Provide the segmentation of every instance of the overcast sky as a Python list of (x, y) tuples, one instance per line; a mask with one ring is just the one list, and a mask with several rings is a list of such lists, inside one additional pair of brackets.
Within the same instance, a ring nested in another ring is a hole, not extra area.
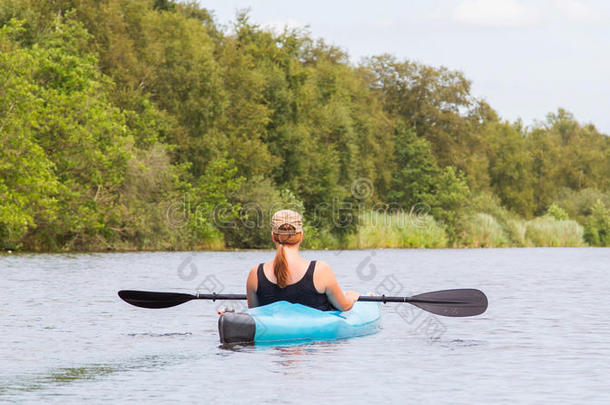
[(528, 124), (545, 118), (546, 114), (562, 107), (572, 112), (580, 122), (595, 124), (603, 133), (610, 134), (610, 0), (379, 0), (375, 1), (315, 0), (306, 1), (272, 0), (198, 0), (201, 5), (213, 11), (218, 23), (228, 25), (234, 20), (236, 10), (249, 8), (252, 21), (263, 26), (280, 28), (286, 25), (291, 27), (308, 25), (313, 37), (319, 37), (346, 50), (355, 64), (361, 57), (384, 53), (437, 66), (441, 65), (464, 72), (473, 83), (473, 95), (484, 98), (506, 119), (513, 120), (520, 117)]

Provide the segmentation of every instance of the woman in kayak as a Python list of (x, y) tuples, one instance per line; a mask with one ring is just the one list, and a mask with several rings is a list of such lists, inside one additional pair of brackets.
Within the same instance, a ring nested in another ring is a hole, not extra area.
[(358, 299), (360, 295), (354, 291), (343, 292), (336, 279), (334, 274), (329, 265), (321, 261), (309, 261), (299, 256), (299, 248), (303, 239), (302, 218), (297, 212), (289, 210), (281, 210), (274, 214), (272, 220), (272, 238), (276, 246), (276, 254), (274, 259), (266, 263), (262, 263), (251, 269), (247, 281), (247, 298), (249, 308), (265, 305), (278, 301), (287, 301), (301, 304), (325, 311), (335, 309), (345, 311), (349, 310)]

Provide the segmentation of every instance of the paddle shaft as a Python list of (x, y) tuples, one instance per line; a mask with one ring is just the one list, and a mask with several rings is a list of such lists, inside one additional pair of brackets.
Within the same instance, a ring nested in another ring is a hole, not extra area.
[[(460, 302), (441, 300), (423, 300), (409, 297), (389, 296), (382, 295), (380, 296), (360, 296), (358, 301), (375, 302), (380, 302), (385, 303), (389, 302), (400, 303), (409, 303), (413, 302), (447, 304), (455, 304)], [(199, 293), (194, 296), (194, 299), (205, 299), (214, 301), (219, 300), (246, 300), (247, 298), (245, 294), (235, 294)]]
[(206, 299), (214, 301), (219, 300), (246, 300), (247, 296), (244, 294), (220, 294), (214, 293), (208, 294), (202, 293), (198, 293), (196, 294), (195, 295), (195, 299)]

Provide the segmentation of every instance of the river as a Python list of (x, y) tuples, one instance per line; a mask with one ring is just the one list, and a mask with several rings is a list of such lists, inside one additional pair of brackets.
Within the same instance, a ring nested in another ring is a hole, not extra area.
[(194, 301), (170, 309), (150, 310), (133, 307), (121, 301), (116, 294), (121, 288), (162, 291), (243, 293), (247, 272), (252, 266), (271, 257), (272, 251), (70, 254), (25, 254), (0, 256), (1, 313), (0, 318), (0, 402), (29, 403), (161, 403), (170, 401), (208, 403), (300, 404), (347, 403), (498, 404), (566, 403), (609, 404), (610, 327), (608, 293), (610, 285), (610, 249), (582, 248), (303, 251), (303, 257), (329, 262), (343, 288), (404, 295), (453, 288), (479, 288), (487, 294), (490, 307), (485, 314), (471, 318), (446, 318), (434, 316), (406, 304), (383, 305), (381, 332), (374, 335), (334, 342), (264, 347), (253, 346), (222, 348), (218, 342), (216, 309), (221, 303)]

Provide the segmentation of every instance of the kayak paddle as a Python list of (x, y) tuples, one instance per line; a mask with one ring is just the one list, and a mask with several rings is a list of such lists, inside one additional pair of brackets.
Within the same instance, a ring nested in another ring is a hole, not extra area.
[[(463, 317), (479, 315), (486, 311), (488, 304), (487, 298), (482, 291), (475, 289), (452, 289), (425, 293), (409, 297), (391, 296), (360, 296), (359, 301), (394, 303), (409, 303), (429, 312), (439, 315), (451, 317)], [(246, 300), (246, 294), (219, 294), (213, 293), (209, 294), (192, 294), (168, 292), (159, 292), (128, 290), (122, 290), (117, 293), (121, 299), (130, 304), (139, 307), (156, 309), (173, 307), (195, 299), (216, 300)]]

